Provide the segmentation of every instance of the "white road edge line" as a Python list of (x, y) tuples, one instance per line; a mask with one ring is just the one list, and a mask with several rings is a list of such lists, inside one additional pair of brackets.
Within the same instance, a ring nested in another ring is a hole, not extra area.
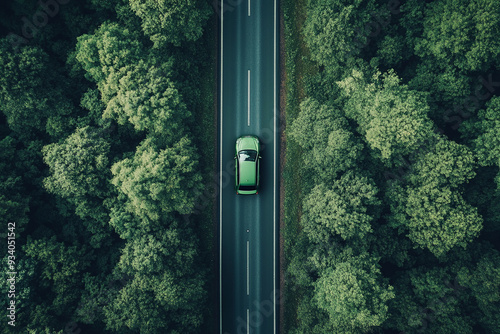
[(247, 120), (247, 126), (250, 126), (250, 103), (251, 105), (250, 98), (250, 91), (251, 73), (249, 69), (248, 71), (248, 87), (247, 106), (247, 115), (248, 113)]
[(248, 0), (248, 16), (252, 15), (251, 14), (251, 0)]
[(247, 295), (249, 295), (249, 241), (247, 241)]
[(249, 309), (247, 309), (247, 334), (251, 333), (250, 332), (249, 329), (250, 331), (249, 316)]
[(276, 4), (276, 0), (274, 0), (274, 183), (273, 190), (274, 188), (273, 205), (273, 288), (274, 320), (274, 333), (276, 334), (276, 329), (277, 325), (276, 320), (276, 261), (276, 247), (275, 243), (276, 239), (276, 178), (276, 165), (277, 145), (276, 126), (277, 122), (276, 115), (277, 114), (276, 107), (277, 102), (276, 87), (276, 72), (277, 68), (276, 61), (276, 37), (277, 32), (276, 21), (277, 9)]
[(219, 274), (219, 278), (220, 306), (220, 334), (222, 334), (223, 329), (222, 312), (222, 143), (223, 143), (222, 139), (223, 107), (223, 25), (224, 1), (221, 1), (221, 39), (220, 41), (221, 45), (221, 49), (220, 80), (220, 91), (221, 89), (220, 98), (220, 163), (219, 186), (219, 196), (220, 206), (219, 210), (220, 222), (220, 239), (219, 262), (220, 270)]

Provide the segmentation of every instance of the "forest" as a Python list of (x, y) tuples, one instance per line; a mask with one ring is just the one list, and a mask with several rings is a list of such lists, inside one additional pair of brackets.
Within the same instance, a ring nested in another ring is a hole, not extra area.
[[(68, 0), (12, 0), (0, 2), (0, 214), (2, 239), (8, 241), (1, 247), (2, 265), (0, 284), (3, 308), (0, 333), (58, 334), (67, 333), (203, 333), (213, 320), (212, 309), (209, 305), (212, 276), (212, 198), (204, 195), (214, 163), (214, 75), (215, 16), (209, 2), (202, 0), (168, 0), (160, 2), (151, 0), (72, 1)], [(14, 319), (7, 316), (13, 300), (15, 304)]]
[[(282, 0), (286, 113), (283, 216), (284, 264), (284, 334), (364, 333), (413, 334), (500, 333), (500, 38), (500, 0)], [(214, 98), (216, 17), (210, 1), (200, 0), (12, 0), (0, 2), (0, 205), (3, 268), (0, 272), (1, 306), (8, 311), (15, 299), (15, 328), (7, 315), (0, 324), (0, 332), (38, 334), (119, 333), (207, 333), (214, 326), (216, 307), (210, 303), (217, 277), (213, 272), (213, 198), (207, 192), (214, 163)]]
[(284, 223), (285, 271), (284, 332), (291, 334), (318, 333), (438, 333), (500, 333), (500, 38), (500, 0), (283, 0), (285, 51), (286, 139)]

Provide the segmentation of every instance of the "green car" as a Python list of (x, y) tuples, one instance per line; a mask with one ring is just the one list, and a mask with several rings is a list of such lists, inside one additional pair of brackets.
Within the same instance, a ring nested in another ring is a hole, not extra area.
[(237, 194), (257, 194), (259, 185), (260, 173), (260, 145), (258, 137), (252, 135), (240, 136), (236, 141), (235, 168), (235, 180), (236, 184), (235, 188)]

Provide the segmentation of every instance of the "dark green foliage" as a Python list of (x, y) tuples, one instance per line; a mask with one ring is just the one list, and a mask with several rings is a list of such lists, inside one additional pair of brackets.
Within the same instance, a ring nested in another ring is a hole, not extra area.
[(16, 53), (6, 41), (2, 40), (0, 44), (0, 102), (10, 128), (23, 138), (28, 138), (32, 134), (38, 134), (46, 132), (52, 136), (60, 136), (67, 133), (69, 125), (73, 122), (71, 118), (65, 117), (72, 114), (74, 108), (70, 100), (65, 96), (64, 89), (66, 88), (58, 71), (52, 71), (48, 68), (57, 66), (50, 62), (48, 54), (38, 47), (28, 46), (22, 48)]
[(484, 221), (483, 236), (491, 240), (495, 240), (497, 236), (491, 232), (500, 231), (500, 193), (495, 182), (495, 178), (498, 173), (498, 167), (484, 167), (477, 170), (477, 175), (467, 186), (464, 191), (464, 198), (472, 205), (478, 208), (478, 212), (482, 215)]
[(16, 142), (13, 138), (8, 136), (0, 140), (0, 222), (1, 226), (7, 227), (8, 222), (14, 222), (17, 224), (16, 228), (18, 233), (23, 232), (23, 226), (28, 223), (29, 197), (23, 196), (24, 190), (22, 178), (18, 169), (16, 171), (15, 162), (18, 158), (16, 151)]
[[(444, 105), (443, 110), (431, 110), (431, 115), (435, 113), (442, 113), (447, 108), (451, 109), (451, 112), (456, 113), (457, 104), (460, 106), (466, 96), (472, 93), (471, 84), (471, 78), (452, 67), (448, 67), (444, 69), (437, 67), (435, 62), (425, 61), (417, 65), (415, 76), (409, 80), (409, 87), (421, 91), (428, 91), (430, 94), (430, 101), (435, 100), (436, 102)], [(453, 81), (453, 85), (448, 84)]]
[[(39, 2), (13, 1), (0, 5), (0, 110), (0, 219), (5, 233), (9, 222), (15, 222), (16, 319), (15, 329), (3, 321), (0, 332), (60, 334), (69, 332), (110, 333), (201, 333), (209, 318), (207, 279), (212, 267), (201, 259), (211, 258), (208, 242), (199, 243), (200, 230), (211, 230), (211, 220), (203, 221), (193, 212), (196, 194), (200, 192), (201, 182), (213, 168), (212, 157), (198, 156), (200, 142), (192, 142), (205, 130), (205, 140), (212, 142), (209, 130), (193, 126), (192, 115), (196, 112), (212, 126), (214, 114), (205, 106), (213, 104), (211, 89), (199, 89), (198, 79), (211, 77), (212, 56), (213, 34), (204, 35), (204, 26), (212, 13), (207, 1), (164, 1), (159, 7), (154, 2), (121, 0), (65, 2), (44, 0)], [(43, 18), (43, 10), (47, 11), (47, 22), (36, 24), (36, 36), (27, 37), (16, 47), (13, 34), (23, 35), (35, 14)], [(190, 228), (178, 223), (184, 214), (190, 214)], [(6, 289), (8, 276), (4, 269), (0, 286)], [(5, 309), (9, 300), (5, 295), (0, 304)], [(7, 262), (7, 251), (4, 247), (1, 258)], [(201, 172), (200, 159), (206, 162)], [(209, 209), (204, 217), (212, 217)]]
[[(466, 124), (463, 131), (470, 137), (475, 137), (472, 142), (473, 147), (478, 157), (480, 165), (485, 166), (495, 166), (500, 167), (500, 127), (499, 123), (500, 119), (500, 97), (493, 97), (486, 105), (486, 109), (480, 110), (477, 116), (477, 121)], [(500, 191), (500, 172), (495, 180)]]
[[(138, 132), (146, 130), (156, 132), (169, 141), (184, 131), (184, 121), (191, 116), (176, 87), (175, 83), (171, 80), (173, 63), (171, 57), (162, 62), (158, 59), (148, 55), (145, 47), (139, 39), (137, 34), (114, 23), (109, 23), (101, 26), (95, 34), (81, 36), (77, 45), (76, 59), (86, 71), (89, 78), (95, 81), (98, 85), (102, 101), (107, 104), (102, 117), (115, 119), (122, 125), (129, 121)], [(95, 104), (94, 101), (89, 107)]]
[(372, 328), (381, 325), (388, 317), (388, 309), (387, 302), (395, 297), (392, 286), (388, 285), (382, 277), (379, 267), (374, 259), (366, 254), (358, 256), (348, 256), (342, 261), (335, 264), (334, 268), (329, 268), (321, 273), (320, 277), (315, 283), (315, 298), (319, 308), (324, 310), (328, 313), (332, 327), (336, 331), (347, 333), (366, 332)]
[(351, 58), (359, 55), (363, 49), (370, 41), (369, 35), (371, 34), (370, 27), (366, 30), (366, 26), (372, 19), (371, 14), (381, 12), (382, 16), (387, 16), (387, 11), (381, 11), (376, 2), (372, 0), (366, 1), (358, 0), (354, 1), (332, 0), (308, 0), (308, 13), (307, 18), (304, 24), (304, 38), (311, 51), (311, 57), (320, 64), (335, 69), (341, 63), (349, 62)]
[(104, 198), (109, 191), (104, 180), (109, 179), (109, 145), (107, 141), (100, 137), (99, 130), (86, 127), (81, 129), (77, 129), (75, 133), (59, 144), (51, 144), (44, 147), (43, 151), (45, 163), (49, 166), (52, 175), (45, 180), (44, 184), (48, 191), (63, 197), (75, 200), (89, 195)]
[(450, 253), (446, 267), (439, 263), (420, 261), (420, 265), (415, 266), (410, 270), (398, 272), (394, 285), (397, 298), (389, 302), (390, 310), (395, 316), (387, 322), (388, 327), (411, 333), (427, 332), (444, 333), (454, 332), (459, 333), (483, 332), (488, 333), (497, 331), (498, 325), (498, 312), (492, 312), (498, 309), (497, 274), (499, 266), (498, 251), (493, 249), (487, 244), (477, 243), (465, 250)]
[(498, 251), (494, 250), (487, 250), (487, 253), (483, 255), (477, 263), (470, 269), (462, 267), (457, 276), (458, 283), (465, 289), (470, 289), (471, 296), (477, 305), (478, 309), (476, 310), (479, 322), (490, 332), (496, 332), (500, 327), (500, 315), (498, 311), (500, 307), (500, 255)]
[(438, 256), (442, 255), (456, 245), (464, 247), (478, 235), (482, 228), (482, 217), (478, 214), (477, 209), (473, 207), (464, 200), (459, 186), (474, 177), (475, 160), (470, 150), (465, 147), (445, 139), (439, 138), (434, 142), (430, 142), (416, 154), (416, 160), (413, 164), (411, 169), (405, 176), (408, 186), (402, 186), (393, 183), (387, 194), (389, 202), (393, 202), (391, 220), (394, 226), (401, 227), (405, 230), (407, 229), (409, 238), (419, 246), (427, 248), (433, 253)]
[(338, 235), (344, 240), (354, 238), (362, 238), (368, 233), (372, 232), (371, 224), (378, 214), (378, 207), (381, 203), (376, 196), (377, 190), (374, 184), (365, 177), (360, 177), (351, 172), (347, 172), (338, 180), (334, 182), (331, 189), (323, 184), (317, 185), (305, 199), (303, 206), (304, 212), (301, 220), (304, 230), (312, 242), (328, 242), (333, 236)]
[(500, 101), (498, 91), (500, 1), (473, 0), (394, 1), (284, 0), (285, 17), (287, 94), (286, 162), (285, 193), (294, 199), (285, 199), (285, 288), (287, 300), (284, 325), (287, 333), (496, 333), (500, 331), (498, 280), (499, 273), (500, 189)]
[(399, 78), (391, 71), (382, 77), (378, 72), (373, 78), (373, 83), (364, 77), (362, 73), (353, 70), (352, 76), (339, 83), (348, 99), (345, 108), (346, 116), (355, 120), (359, 125), (359, 132), (364, 135), (368, 144), (386, 164), (391, 165), (399, 156), (406, 155), (414, 151), (428, 138), (432, 135), (432, 125), (428, 117), (429, 107), (426, 102), (425, 95), (421, 92), (409, 90), (407, 86), (401, 84)]
[(437, 188), (435, 184), (430, 183), (418, 188), (408, 188), (406, 192), (391, 192), (390, 195), (401, 201), (392, 210), (394, 217), (394, 226), (399, 227), (403, 226), (408, 232), (408, 236), (416, 245), (428, 249), (437, 256), (441, 256), (455, 246), (460, 246), (464, 248), (478, 235), (482, 228), (482, 217), (478, 214), (477, 209), (468, 204), (458, 192), (447, 187)]
[(139, 35), (116, 23), (106, 22), (99, 27), (94, 35), (83, 35), (78, 38), (78, 42), (76, 46), (76, 59), (87, 73), (88, 78), (96, 82), (103, 95), (104, 103), (110, 99), (106, 97), (114, 95), (119, 88), (116, 84), (112, 87), (106, 88), (102, 86), (107, 81), (117, 81), (121, 77), (120, 72), (125, 66), (136, 63), (146, 55), (145, 47), (138, 39)]
[(91, 244), (98, 246), (109, 234), (107, 213), (101, 202), (111, 194), (109, 180), (111, 175), (108, 154), (109, 156), (110, 145), (102, 136), (102, 132), (98, 129), (86, 127), (80, 129), (60, 143), (47, 145), (42, 150), (45, 162), (49, 167), (51, 175), (44, 180), (44, 185), (48, 192), (58, 195), (74, 205), (76, 214), (83, 219), (86, 226), (93, 234)]
[(404, 37), (400, 35), (393, 36), (387, 35), (380, 41), (378, 46), (377, 55), (381, 62), (388, 67), (398, 65), (409, 56), (407, 47), (405, 43)]
[(291, 329), (288, 333), (293, 334), (303, 334), (301, 333), (320, 334), (330, 332), (332, 331), (331, 325), (329, 323), (329, 318), (325, 311), (319, 309), (316, 303), (313, 298), (312, 289), (305, 294), (304, 294), (299, 302), (297, 313), (297, 318), (300, 322), (299, 327)]
[[(16, 301), (16, 317), (28, 318), (33, 316), (34, 297), (37, 295), (34, 289), (37, 285), (38, 276), (36, 270), (37, 265), (36, 261), (31, 258), (22, 257), (17, 257), (15, 293)], [(9, 290), (12, 276), (7, 269), (8, 258), (4, 257), (2, 260), (2, 270), (0, 273), (0, 288), (5, 292), (5, 296), (2, 297), (3, 300), (7, 300)], [(2, 332), (8, 333), (11, 326), (7, 324), (7, 321), (0, 324)]]
[(192, 193), (200, 189), (201, 176), (197, 172), (197, 155), (189, 139), (183, 138), (171, 147), (163, 149), (157, 145), (150, 139), (146, 139), (138, 148), (133, 158), (128, 158), (113, 165), (112, 172), (114, 176), (112, 181), (114, 185), (128, 197), (127, 209), (138, 217), (158, 220), (162, 214), (176, 211), (181, 214), (187, 214), (192, 213), (195, 198)]
[(88, 253), (86, 248), (80, 245), (68, 246), (57, 241), (55, 237), (48, 239), (33, 240), (29, 237), (24, 250), (27, 256), (37, 261), (40, 270), (36, 273), (41, 280), (39, 285), (51, 297), (46, 301), (50, 301), (50, 308), (43, 310), (49, 314), (53, 312), (59, 316), (66, 313), (68, 305), (76, 305), (80, 296), (80, 292), (82, 273), (89, 267), (92, 256)]
[(135, 129), (139, 131), (148, 130), (153, 131), (163, 136), (168, 140), (178, 135), (178, 133), (183, 131), (183, 121), (191, 116), (182, 100), (180, 95), (173, 82), (168, 79), (168, 73), (170, 69), (170, 64), (165, 64), (160, 68), (148, 65), (141, 60), (136, 66), (128, 68), (126, 74), (119, 79), (119, 88), (115, 96), (111, 97), (104, 112), (103, 117), (116, 118), (119, 123), (124, 124), (126, 120), (133, 124)]
[[(419, 1), (410, 1), (401, 6), (406, 19), (401, 24), (406, 28), (406, 42), (408, 46), (421, 61), (411, 64), (408, 79), (411, 88), (428, 91), (440, 109), (434, 111), (440, 118), (448, 116), (448, 108), (455, 114), (457, 109), (464, 109), (463, 101), (470, 96), (478, 96), (476, 86), (477, 73), (484, 75), (490, 73), (490, 69), (498, 66), (499, 43), (496, 37), (499, 33), (500, 5), (498, 1), (483, 1), (441, 0), (425, 4)], [(481, 105), (483, 98), (472, 102), (472, 107), (468, 107), (466, 112), (474, 114)], [(450, 126), (439, 122), (440, 127)], [(415, 69), (417, 73), (411, 73)]]
[(395, 287), (396, 299), (391, 302), (391, 311), (397, 315), (398, 322), (394, 324), (397, 329), (406, 331), (409, 333), (430, 332), (437, 333), (472, 333), (472, 324), (469, 317), (467, 317), (465, 305), (464, 305), (466, 294), (460, 295), (462, 287), (453, 285), (454, 277), (448, 269), (436, 267), (432, 268), (418, 267), (407, 272), (395, 282)]
[(415, 162), (412, 167), (406, 178), (411, 185), (419, 185), (432, 183), (439, 186), (447, 186), (456, 187), (467, 182), (475, 176), (476, 159), (470, 149), (465, 146), (456, 143), (439, 137), (436, 141), (429, 141), (415, 153)]
[(304, 163), (313, 170), (320, 180), (324, 180), (328, 182), (336, 178), (339, 173), (355, 166), (357, 161), (360, 157), (363, 146), (353, 135), (349, 130), (348, 124), (345, 118), (334, 111), (334, 109), (324, 105), (320, 105), (316, 100), (308, 99), (302, 102), (300, 114), (290, 127), (290, 134), (306, 152), (304, 158)]
[(212, 13), (206, 1), (200, 0), (163, 0), (159, 1), (149, 0), (129, 0), (130, 7), (141, 20), (144, 33), (149, 36), (154, 43), (156, 47), (161, 47), (167, 43), (171, 43), (178, 46), (185, 41), (196, 41), (202, 34), (203, 30), (203, 26)]
[(440, 0), (428, 4), (425, 13), (423, 34), (421, 39), (417, 40), (415, 47), (415, 53), (419, 56), (432, 56), (437, 64), (443, 68), (453, 66), (465, 71), (472, 71), (488, 69), (492, 64), (498, 64), (498, 56), (500, 52), (500, 44), (497, 37), (500, 32), (500, 2), (496, 1), (475, 0), (471, 1), (461, 0)]
[[(203, 274), (196, 266), (198, 257), (195, 241), (191, 235), (192, 231), (175, 228), (175, 222), (171, 228), (158, 231), (154, 234), (142, 236), (128, 242), (123, 250), (118, 267), (118, 271), (130, 278), (126, 284), (118, 293), (110, 304), (104, 307), (107, 326), (117, 330), (121, 328), (139, 329), (145, 333), (158, 333), (162, 332), (177, 333), (184, 333), (202, 325), (201, 306), (207, 296), (203, 288), (204, 283)], [(151, 312), (156, 321), (150, 322), (143, 316), (144, 312)]]

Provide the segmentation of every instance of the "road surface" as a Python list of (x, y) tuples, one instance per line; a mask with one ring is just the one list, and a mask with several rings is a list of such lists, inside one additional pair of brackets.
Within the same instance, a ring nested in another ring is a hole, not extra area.
[[(278, 5), (276, 0), (225, 0), (218, 10), (221, 22), (220, 51), (220, 116), (219, 137), (220, 181), (219, 206), (220, 242), (220, 334), (272, 334), (278, 332), (279, 278), (278, 263), (278, 198), (277, 168), (278, 164), (277, 125), (278, 98), (277, 93), (277, 19)], [(235, 141), (239, 136), (248, 134), (257, 135), (262, 144), (261, 174), (261, 187), (258, 195), (236, 195), (234, 189), (234, 161)]]

